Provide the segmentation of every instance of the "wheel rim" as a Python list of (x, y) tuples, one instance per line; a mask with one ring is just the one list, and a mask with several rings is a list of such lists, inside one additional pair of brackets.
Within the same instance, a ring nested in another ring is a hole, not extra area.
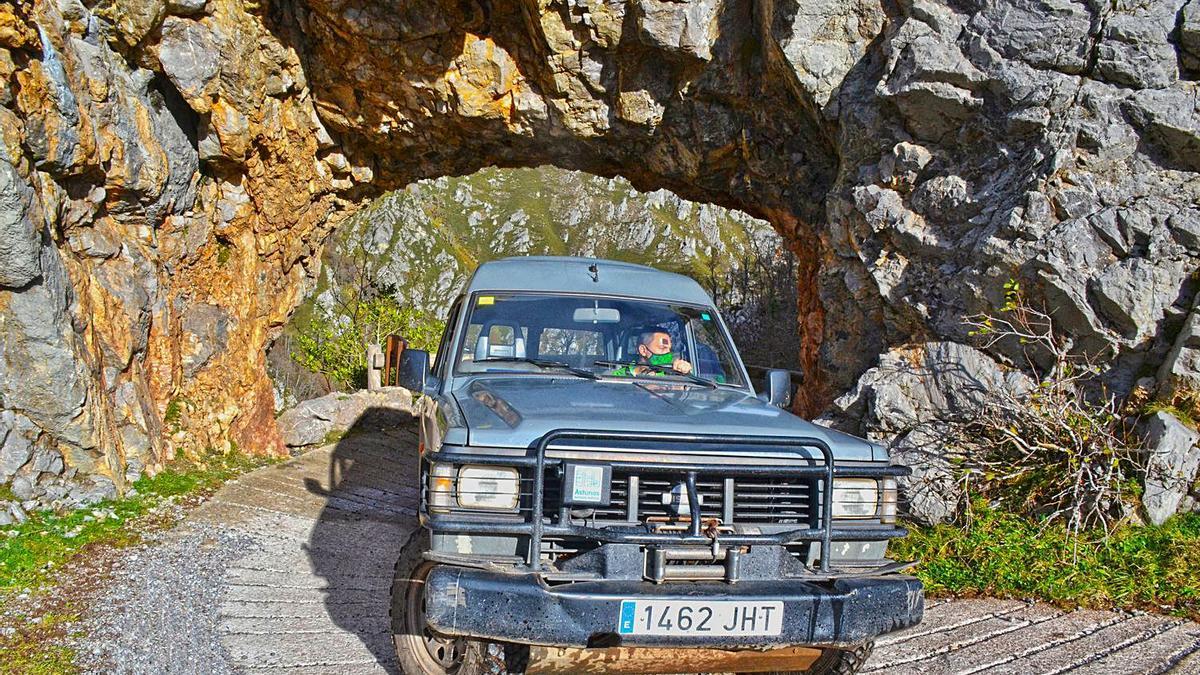
[(462, 664), (466, 651), (467, 643), (465, 639), (438, 636), (430, 630), (425, 620), (426, 612), (424, 593), (426, 575), (433, 565), (428, 562), (418, 567), (411, 577), (405, 600), (405, 626), (407, 635), (417, 650), (431, 665), (449, 673), (455, 672)]

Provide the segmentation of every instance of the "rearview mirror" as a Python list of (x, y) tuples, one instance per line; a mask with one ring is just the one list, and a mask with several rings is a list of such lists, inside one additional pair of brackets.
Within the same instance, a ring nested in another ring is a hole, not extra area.
[(398, 380), (400, 386), (418, 394), (435, 394), (439, 384), (437, 380), (430, 372), (430, 363), (428, 351), (409, 348), (404, 350), (400, 358)]
[(575, 310), (573, 316), (573, 320), (578, 323), (618, 323), (621, 319), (620, 311), (615, 308), (582, 307)]

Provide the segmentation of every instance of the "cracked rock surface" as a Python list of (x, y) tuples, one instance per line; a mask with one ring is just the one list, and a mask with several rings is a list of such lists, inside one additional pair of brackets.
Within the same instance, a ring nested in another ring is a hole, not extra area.
[(422, 178), (469, 173), (485, 166), (554, 165), (627, 179), (640, 190), (671, 189), (686, 198), (737, 208), (769, 221), (797, 253), (800, 360), (809, 376), (798, 403), (806, 414), (823, 409), (892, 349), (915, 342), (969, 342), (962, 317), (1000, 306), (1006, 279), (1019, 277), (1079, 348), (1104, 356), (1106, 381), (1119, 393), (1150, 373), (1164, 393), (1200, 388), (1191, 341), (1200, 239), (1197, 0), (903, 2), (576, 0), (435, 1), (33, 0), (0, 3), (0, 388), (0, 433), (62, 456), (62, 476), (27, 461), (9, 471), (24, 450), (5, 450), (4, 479), (46, 506), (85, 476), (102, 476), (114, 489), (176, 455), (214, 449), (282, 451), (263, 354), (317, 273), (321, 243), (346, 216), (382, 193)]

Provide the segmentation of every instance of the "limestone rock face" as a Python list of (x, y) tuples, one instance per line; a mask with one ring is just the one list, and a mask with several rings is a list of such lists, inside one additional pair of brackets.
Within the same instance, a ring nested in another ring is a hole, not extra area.
[(1150, 371), (1183, 383), (1194, 375), (1181, 329), (1193, 308), (1200, 248), (1197, 0), (1103, 3), (981, 0), (970, 7), (943, 1), (761, 2), (637, 0), (505, 0), (501, 1), (275, 0), (31, 0), (0, 5), (0, 408), (30, 421), (36, 447), (59, 451), (67, 472), (104, 476), (115, 486), (181, 452), (230, 447), (282, 451), (263, 354), (316, 271), (320, 244), (346, 215), (381, 193), (421, 178), (468, 173), (483, 166), (551, 165), (628, 178), (639, 190), (669, 188), (684, 197), (738, 208), (771, 222), (798, 254), (800, 359), (809, 375), (800, 403), (808, 413), (824, 407), (897, 344), (966, 342), (962, 317), (1001, 304), (1003, 281), (1015, 276), (1047, 303), (1077, 345), (1105, 356), (1110, 384), (1119, 390)]
[(1200, 391), (1200, 314), (1197, 310), (1197, 303), (1193, 302), (1193, 307), (1182, 327), (1178, 332), (1171, 348), (1158, 371), (1158, 381), (1159, 391), (1164, 398), (1174, 398), (1177, 394)]
[(0, 158), (0, 287), (21, 288), (41, 275), (40, 259), (41, 230), (32, 213), (34, 192), (32, 188), (18, 172), (6, 155)]

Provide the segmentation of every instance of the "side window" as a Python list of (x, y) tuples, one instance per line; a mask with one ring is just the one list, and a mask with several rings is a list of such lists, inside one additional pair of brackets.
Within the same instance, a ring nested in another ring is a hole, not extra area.
[(722, 351), (720, 337), (712, 331), (715, 325), (711, 321), (703, 323), (692, 321), (697, 352), (694, 365), (695, 372), (698, 376), (709, 379), (719, 383), (727, 383), (726, 369), (719, 356)]
[(452, 345), (452, 337), (463, 302), (463, 297), (459, 296), (450, 310), (445, 328), (438, 346), (438, 350), (434, 361), (433, 372), (441, 377), (446, 376), (442, 369), (445, 367)]
[(474, 360), (475, 349), (482, 329), (482, 324), (478, 323), (471, 323), (466, 328), (461, 348), (462, 350), (460, 357), (463, 362), (470, 362)]
[(693, 361), (694, 371), (698, 376), (721, 383), (743, 386), (742, 376), (734, 353), (713, 315), (706, 311), (700, 311), (689, 320), (689, 328), (695, 342), (695, 357)]

